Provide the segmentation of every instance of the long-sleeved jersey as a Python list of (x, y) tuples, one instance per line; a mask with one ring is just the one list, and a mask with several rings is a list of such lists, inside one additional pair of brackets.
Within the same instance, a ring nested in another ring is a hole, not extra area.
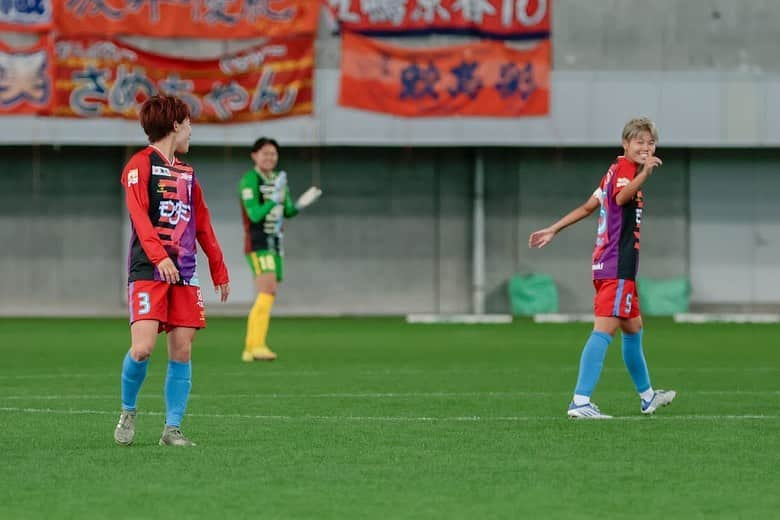
[(239, 191), (245, 235), (244, 251), (247, 255), (254, 251), (268, 250), (283, 254), (283, 219), (296, 216), (298, 211), (289, 193), (289, 189), (285, 187), (285, 195), (283, 204), (278, 204), (271, 199), (274, 192), (274, 186), (278, 173), (272, 172), (269, 176), (265, 176), (252, 168), (243, 175), (239, 184)]
[(180, 283), (186, 285), (200, 285), (197, 274), (196, 240), (208, 258), (211, 277), (215, 286), (228, 283), (229, 278), (222, 252), (212, 227), (209, 212), (193, 168), (175, 158), (172, 163), (155, 147), (151, 145), (133, 155), (124, 168), (121, 179), (126, 194), (126, 202), (132, 225), (132, 231), (128, 261), (128, 280), (163, 280), (155, 266), (169, 256), (176, 265), (180, 274)]
[(610, 167), (593, 195), (599, 199), (601, 207), (599, 217), (596, 242), (592, 258), (593, 280), (608, 279), (618, 279), (635, 280), (639, 265), (640, 230), (643, 208), (643, 199), (642, 190), (638, 191), (632, 200), (621, 206), (616, 201), (617, 194), (634, 179), (637, 171), (637, 165), (621, 155)]

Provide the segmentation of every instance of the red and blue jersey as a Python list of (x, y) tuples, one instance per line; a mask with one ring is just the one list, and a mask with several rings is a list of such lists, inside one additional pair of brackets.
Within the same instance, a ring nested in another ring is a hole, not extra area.
[(155, 266), (169, 256), (176, 265), (180, 273), (181, 285), (199, 285), (196, 261), (197, 257), (196, 240), (201, 246), (208, 259), (212, 280), (215, 285), (220, 285), (228, 282), (228, 274), (221, 250), (211, 224), (209, 212), (193, 168), (175, 158), (172, 163), (155, 147), (151, 145), (133, 155), (123, 170), (121, 181), (125, 191), (127, 206), (132, 225), (132, 231), (128, 263), (128, 280), (163, 280)]
[(639, 265), (640, 229), (643, 207), (643, 196), (640, 189), (632, 200), (621, 206), (616, 201), (617, 194), (634, 179), (637, 172), (637, 164), (621, 156), (611, 165), (593, 196), (599, 199), (600, 207), (596, 242), (592, 258), (593, 280), (618, 279), (635, 280)]

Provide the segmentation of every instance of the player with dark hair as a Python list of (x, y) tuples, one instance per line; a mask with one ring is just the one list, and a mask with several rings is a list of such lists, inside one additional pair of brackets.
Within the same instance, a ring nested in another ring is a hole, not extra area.
[(644, 202), (641, 188), (653, 172), (663, 162), (655, 155), (658, 132), (654, 123), (649, 118), (634, 118), (625, 125), (622, 134), (624, 153), (610, 167), (592, 196), (580, 207), (576, 208), (549, 227), (532, 233), (529, 238), (529, 247), (543, 248), (563, 229), (585, 218), (600, 208), (596, 242), (592, 259), (593, 282), (596, 292), (594, 307), (594, 328), (582, 352), (575, 392), (567, 414), (572, 419), (610, 419), (590, 399), (600, 376), (607, 348), (618, 327), (622, 330), (622, 350), (623, 358), (640, 398), (640, 410), (642, 414), (652, 414), (659, 408), (672, 402), (676, 395), (676, 391), (654, 390), (650, 382), (649, 373), (642, 346), (643, 325), (636, 286), (636, 276), (639, 264), (640, 231)]
[(180, 430), (191, 387), (191, 350), (195, 332), (206, 325), (204, 307), (196, 265), (196, 240), (207, 256), (212, 281), (223, 303), (230, 293), (228, 272), (212, 226), (208, 208), (193, 168), (176, 157), (174, 153), (188, 153), (191, 133), (190, 113), (187, 104), (172, 96), (153, 96), (144, 103), (140, 112), (140, 122), (151, 144), (133, 155), (124, 168), (121, 177), (132, 227), (132, 234), (128, 262), (128, 300), (130, 315), (131, 346), (123, 361), (121, 380), (122, 411), (113, 437), (118, 445), (130, 445), (134, 441), (137, 398), (147, 372), (147, 366), (159, 332), (166, 331), (169, 358), (164, 389), (167, 417), (159, 444), (174, 446), (195, 446)]
[(283, 220), (297, 215), (299, 211), (316, 201), (322, 193), (319, 188), (311, 187), (293, 203), (287, 184), (287, 173), (275, 171), (279, 158), (279, 145), (273, 138), (261, 137), (254, 143), (250, 155), (255, 166), (244, 174), (239, 184), (239, 191), (245, 235), (244, 252), (253, 275), (257, 298), (248, 316), (246, 337), (242, 360), (246, 362), (275, 360), (277, 356), (266, 343), (271, 311), (279, 283), (283, 278)]

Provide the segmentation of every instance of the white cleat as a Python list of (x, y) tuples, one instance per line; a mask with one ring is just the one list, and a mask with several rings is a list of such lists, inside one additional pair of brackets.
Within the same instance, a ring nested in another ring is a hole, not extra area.
[(597, 405), (593, 403), (589, 403), (577, 406), (573, 401), (569, 407), (567, 413), (568, 417), (572, 419), (612, 419), (612, 416), (604, 414), (601, 412)]
[(671, 403), (676, 398), (676, 392), (673, 390), (659, 390), (661, 389), (655, 391), (652, 398), (648, 401), (641, 399), (641, 414), (651, 415), (658, 409)]
[(133, 442), (135, 434), (136, 411), (128, 411), (124, 410), (120, 413), (120, 417), (114, 433), (114, 439), (117, 445), (126, 446), (130, 446)]

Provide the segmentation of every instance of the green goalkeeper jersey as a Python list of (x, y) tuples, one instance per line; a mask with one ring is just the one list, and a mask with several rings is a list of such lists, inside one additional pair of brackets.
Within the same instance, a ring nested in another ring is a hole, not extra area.
[(245, 254), (255, 251), (274, 251), (281, 255), (283, 251), (282, 243), (284, 218), (294, 217), (298, 212), (287, 187), (284, 187), (284, 202), (278, 205), (272, 198), (275, 189), (274, 184), (279, 174), (274, 172), (267, 176), (253, 168), (244, 174), (239, 184), (239, 195), (241, 203), (245, 234)]

